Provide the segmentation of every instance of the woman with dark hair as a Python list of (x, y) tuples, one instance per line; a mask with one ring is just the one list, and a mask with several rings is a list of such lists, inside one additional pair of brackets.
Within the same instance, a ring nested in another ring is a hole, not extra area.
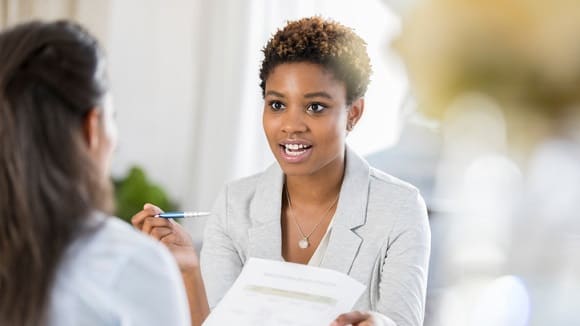
[(189, 320), (185, 292), (175, 261), (164, 247), (137, 233), (117, 219), (108, 217), (112, 210), (112, 187), (108, 177), (110, 157), (115, 144), (115, 129), (103, 54), (96, 40), (82, 27), (72, 22), (60, 21), (51, 23), (32, 22), (19, 25), (0, 33), (0, 325), (189, 325)]
[(194, 324), (198, 324), (221, 299), (233, 283), (250, 257), (266, 258), (329, 268), (349, 275), (368, 287), (354, 307), (357, 311), (347, 312), (337, 317), (333, 324), (418, 326), (423, 324), (428, 259), (430, 248), (430, 234), (424, 202), (416, 188), (371, 167), (346, 144), (346, 137), (354, 128), (364, 112), (364, 97), (370, 78), (371, 68), (365, 42), (349, 28), (333, 21), (312, 17), (290, 22), (273, 36), (265, 47), (260, 76), (263, 99), (263, 127), (271, 150), (277, 161), (263, 172), (228, 184), (218, 197), (206, 227), (200, 262), (185, 231), (177, 223), (154, 217), (160, 210), (149, 204), (132, 218), (134, 225), (167, 245), (178, 259), (189, 291), (191, 310)]

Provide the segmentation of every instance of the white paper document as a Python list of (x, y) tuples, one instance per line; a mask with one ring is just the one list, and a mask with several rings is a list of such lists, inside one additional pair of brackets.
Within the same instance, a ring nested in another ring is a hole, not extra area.
[(346, 275), (336, 271), (321, 268), (298, 264), (254, 258), (250, 258), (245, 265), (241, 273), (228, 292), (206, 320), (203, 326), (243, 325), (316, 326), (327, 326), (341, 313), (349, 312), (364, 290), (366, 286)]

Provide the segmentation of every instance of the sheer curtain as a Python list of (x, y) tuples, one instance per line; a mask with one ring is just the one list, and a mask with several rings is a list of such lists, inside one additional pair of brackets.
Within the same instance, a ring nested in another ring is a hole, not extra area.
[(0, 0), (0, 28), (4, 28), (13, 24), (34, 19), (52, 20), (65, 18), (79, 21), (95, 34), (106, 47), (107, 40), (107, 22), (109, 14), (110, 0), (102, 0), (98, 1), (86, 0)]

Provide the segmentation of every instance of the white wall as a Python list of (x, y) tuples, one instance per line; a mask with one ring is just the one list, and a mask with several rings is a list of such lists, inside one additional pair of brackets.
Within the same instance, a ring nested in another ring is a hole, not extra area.
[(187, 192), (187, 185), (184, 181), (190, 179), (190, 156), (188, 151), (195, 139), (191, 126), (196, 119), (194, 93), (198, 67), (196, 57), (200, 51), (197, 47), (196, 36), (202, 33), (197, 30), (198, 17), (201, 13), (197, 1), (179, 0), (164, 1), (160, 0), (112, 0), (108, 46), (109, 69), (117, 112), (117, 121), (120, 131), (118, 147), (113, 164), (113, 175), (118, 176), (124, 175), (132, 164), (142, 165), (152, 180), (164, 186), (172, 197), (181, 203)]

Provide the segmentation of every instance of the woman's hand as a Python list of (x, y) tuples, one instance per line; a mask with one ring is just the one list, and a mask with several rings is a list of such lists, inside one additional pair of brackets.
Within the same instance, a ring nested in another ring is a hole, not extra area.
[(373, 312), (367, 311), (353, 311), (351, 312), (342, 314), (337, 317), (330, 326), (344, 326), (348, 325), (359, 326), (396, 326), (396, 324), (389, 318), (381, 314)]
[(209, 307), (200, 269), (199, 259), (190, 237), (186, 230), (180, 225), (171, 219), (154, 217), (163, 211), (152, 204), (147, 203), (142, 210), (132, 217), (131, 222), (136, 228), (158, 240), (167, 246), (175, 258), (181, 271), (187, 295), (191, 316), (191, 325), (196, 326), (201, 325), (209, 314)]
[(142, 232), (158, 240), (167, 246), (174, 256), (182, 272), (189, 272), (199, 268), (199, 259), (190, 237), (186, 230), (176, 222), (171, 219), (159, 218), (154, 216), (162, 212), (160, 208), (148, 203), (144, 205), (143, 210), (139, 212), (132, 217), (131, 222), (134, 226)]

